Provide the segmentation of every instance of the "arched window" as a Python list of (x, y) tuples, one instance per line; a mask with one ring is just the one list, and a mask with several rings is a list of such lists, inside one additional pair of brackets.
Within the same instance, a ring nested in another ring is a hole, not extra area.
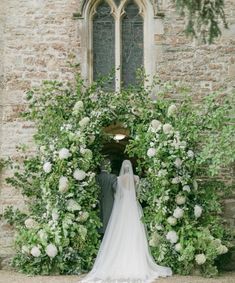
[(163, 34), (162, 24), (156, 15), (154, 5), (155, 1), (147, 0), (81, 0), (80, 13), (75, 14), (79, 20), (78, 25), (80, 40), (80, 45), (81, 71), (84, 78), (91, 82), (110, 73), (114, 74), (114, 79), (108, 87), (118, 91), (123, 87), (136, 83), (136, 69), (143, 67), (149, 77), (149, 82), (151, 82), (151, 78), (154, 74), (156, 69), (157, 60), (161, 59), (161, 48), (156, 40), (158, 34)]
[(115, 1), (101, 0), (94, 8), (94, 12), (92, 20), (92, 56), (93, 80), (97, 79), (101, 76), (108, 76), (113, 70), (114, 79), (110, 87), (113, 89), (118, 90), (123, 87), (136, 83), (136, 73), (137, 69), (143, 67), (143, 40), (144, 36), (143, 31), (143, 26), (144, 20), (139, 6), (134, 0), (124, 1), (113, 0)]

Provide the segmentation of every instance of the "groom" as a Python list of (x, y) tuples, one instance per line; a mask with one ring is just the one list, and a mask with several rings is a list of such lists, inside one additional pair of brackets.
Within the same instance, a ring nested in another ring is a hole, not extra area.
[(96, 177), (96, 180), (101, 189), (100, 194), (100, 206), (101, 220), (103, 224), (100, 231), (102, 235), (103, 234), (104, 234), (111, 214), (114, 200), (114, 194), (116, 190), (117, 182), (117, 176), (113, 174), (109, 173), (110, 163), (109, 159), (105, 159), (101, 164), (100, 170), (101, 168), (101, 170), (100, 174)]

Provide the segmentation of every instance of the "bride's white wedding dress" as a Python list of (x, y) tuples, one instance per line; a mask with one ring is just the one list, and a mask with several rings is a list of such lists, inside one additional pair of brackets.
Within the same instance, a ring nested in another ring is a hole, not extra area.
[(118, 184), (113, 208), (107, 228), (103, 239), (93, 268), (81, 282), (125, 282), (148, 283), (159, 277), (171, 276), (172, 272), (171, 268), (157, 265), (151, 255), (149, 248), (144, 224), (142, 223), (141, 218), (143, 214), (142, 209), (136, 198), (135, 185), (134, 176), (132, 166), (130, 161), (126, 160), (123, 163), (118, 180)]

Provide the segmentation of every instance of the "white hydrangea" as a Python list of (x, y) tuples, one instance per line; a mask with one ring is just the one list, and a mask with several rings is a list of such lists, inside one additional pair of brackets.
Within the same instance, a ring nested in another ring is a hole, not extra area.
[(180, 144), (180, 148), (185, 149), (185, 148), (187, 144), (187, 142), (185, 141), (181, 141)]
[(199, 218), (201, 215), (203, 210), (201, 206), (199, 205), (195, 205), (194, 208), (194, 214), (196, 218)]
[(162, 125), (163, 124), (159, 121), (155, 119), (151, 121), (151, 128), (155, 130), (156, 132), (160, 130)]
[(73, 211), (71, 212), (76, 211), (77, 211), (81, 210), (81, 206), (74, 200), (73, 199), (69, 199), (67, 202), (67, 207), (68, 211)]
[(193, 158), (194, 156), (194, 152), (192, 150), (188, 150), (187, 153), (188, 157)]
[(38, 234), (39, 238), (43, 241), (46, 241), (48, 237), (47, 233), (43, 230), (41, 229), (40, 229), (37, 234)]
[(195, 260), (199, 266), (200, 265), (201, 265), (205, 263), (206, 261), (206, 257), (204, 253), (200, 253), (202, 254), (198, 254), (195, 256)]
[(31, 254), (35, 257), (39, 257), (41, 255), (41, 251), (40, 251), (39, 247), (34, 246), (31, 250)]
[(170, 105), (167, 111), (167, 116), (171, 116), (177, 112), (177, 108), (175, 104), (171, 104), (173, 105)]
[(79, 121), (80, 128), (81, 127), (83, 128), (87, 126), (90, 121), (90, 118), (88, 117), (84, 117), (83, 119)]
[(74, 106), (73, 108), (73, 112), (74, 114), (78, 114), (80, 110), (82, 110), (84, 106), (83, 102), (81, 101), (77, 101)]
[(89, 213), (85, 211), (86, 212), (80, 212), (80, 216), (78, 218), (79, 221), (84, 222), (89, 218)]
[(171, 134), (173, 132), (173, 128), (172, 125), (167, 123), (168, 124), (164, 124), (163, 127), (163, 132), (166, 134)]
[(157, 247), (159, 243), (160, 239), (160, 237), (158, 233), (156, 232), (154, 232), (151, 236), (150, 240), (149, 241), (149, 245), (153, 247)]
[(43, 169), (45, 173), (50, 173), (52, 169), (52, 164), (49, 162), (45, 162), (43, 166)]
[(21, 249), (21, 252), (24, 254), (30, 254), (30, 248), (28, 246), (24, 245), (23, 245)]
[(168, 173), (166, 169), (163, 169), (159, 170), (157, 175), (160, 177), (162, 177), (163, 175), (163, 177), (167, 175)]
[(177, 195), (175, 199), (175, 202), (179, 205), (185, 204), (186, 200), (186, 197), (182, 195)]
[(49, 244), (49, 246), (48, 244), (45, 250), (46, 254), (51, 258), (54, 258), (58, 253), (57, 247), (53, 244)]
[(151, 158), (152, 157), (156, 154), (156, 149), (154, 148), (149, 148), (147, 152), (147, 156)]
[(83, 170), (77, 169), (76, 169), (73, 174), (73, 176), (76, 180), (81, 181), (84, 179), (85, 179), (86, 175), (86, 174)]
[(219, 255), (224, 254), (228, 252), (228, 248), (224, 245), (219, 245), (217, 248), (218, 255), (219, 254), (221, 254)]
[(171, 231), (169, 231), (166, 236), (166, 239), (172, 243), (173, 244), (174, 244), (178, 241), (178, 237), (177, 233), (173, 230)]
[(177, 223), (177, 219), (174, 217), (171, 216), (167, 218), (167, 221), (170, 225), (175, 226)]
[(53, 210), (52, 213), (52, 217), (53, 221), (57, 221), (59, 219), (59, 215), (57, 210)]
[(182, 247), (180, 243), (177, 243), (174, 247), (177, 252), (179, 252), (182, 248)]
[(35, 228), (38, 224), (34, 219), (30, 218), (29, 218), (27, 219), (26, 219), (24, 223), (27, 229), (31, 229)]
[(177, 184), (181, 182), (181, 177), (177, 176), (178, 177), (174, 177), (171, 181), (172, 184)]
[(68, 189), (68, 183), (69, 185), (68, 180), (68, 178), (64, 176), (61, 176), (59, 180), (59, 192), (63, 193), (67, 191)]
[(185, 191), (190, 192), (191, 190), (189, 185), (184, 185), (183, 187), (183, 191)]
[(178, 219), (182, 218), (184, 214), (184, 210), (179, 207), (178, 207), (174, 210), (173, 215), (174, 217)]
[(183, 162), (180, 158), (176, 158), (175, 163), (174, 161), (174, 165), (177, 167), (175, 168), (181, 168), (181, 166)]
[(70, 157), (71, 155), (68, 149), (66, 148), (62, 148), (59, 152), (59, 158), (62, 159), (66, 159)]

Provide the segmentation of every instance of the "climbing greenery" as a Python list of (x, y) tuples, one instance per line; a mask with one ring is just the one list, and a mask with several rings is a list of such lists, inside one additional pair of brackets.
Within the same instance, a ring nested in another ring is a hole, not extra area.
[[(105, 91), (101, 83), (94, 83), (89, 87), (85, 86), (79, 74), (75, 86), (55, 81), (45, 81), (41, 87), (30, 90), (27, 94), (28, 108), (22, 115), (27, 120), (35, 124), (36, 131), (34, 135), (35, 147), (35, 155), (29, 154), (25, 148), (23, 165), (15, 165), (15, 172), (13, 177), (7, 179), (8, 183), (20, 189), (25, 198), (27, 209), (22, 212), (9, 206), (5, 212), (5, 217), (17, 230), (15, 242), (16, 246), (16, 253), (12, 264), (19, 270), (28, 274), (78, 274), (89, 270), (92, 266), (100, 244), (98, 229), (101, 225), (99, 217), (98, 187), (95, 181), (98, 166), (104, 157), (102, 151), (103, 144), (113, 138), (104, 131), (105, 127), (117, 123), (130, 130), (129, 140), (126, 150), (127, 154), (137, 160), (136, 170), (141, 178), (138, 196), (144, 210), (144, 219), (148, 232), (149, 243), (154, 257), (159, 264), (171, 266), (176, 273), (189, 274), (195, 269), (199, 269), (203, 275), (211, 276), (217, 273), (215, 262), (223, 254), (227, 253), (230, 242), (230, 235), (223, 226), (220, 215), (221, 209), (219, 193), (226, 192), (226, 186), (215, 178), (220, 172), (222, 167), (228, 166), (234, 161), (235, 151), (232, 135), (234, 128), (232, 121), (233, 96), (229, 94), (224, 97), (219, 93), (210, 94), (196, 106), (192, 103), (188, 90), (156, 80), (154, 87), (143, 87), (144, 84), (117, 92)], [(184, 94), (182, 100), (175, 102), (168, 99), (175, 96), (173, 92)], [(214, 176), (213, 181), (208, 178)]]
[(205, 44), (207, 42), (212, 44), (214, 40), (221, 35), (220, 25), (223, 24), (226, 29), (228, 26), (225, 15), (224, 8), (224, 0), (199, 0), (195, 1), (189, 0), (172, 0), (176, 5), (177, 9), (180, 13), (186, 20), (186, 26), (185, 31), (187, 35), (194, 37), (200, 37)]

